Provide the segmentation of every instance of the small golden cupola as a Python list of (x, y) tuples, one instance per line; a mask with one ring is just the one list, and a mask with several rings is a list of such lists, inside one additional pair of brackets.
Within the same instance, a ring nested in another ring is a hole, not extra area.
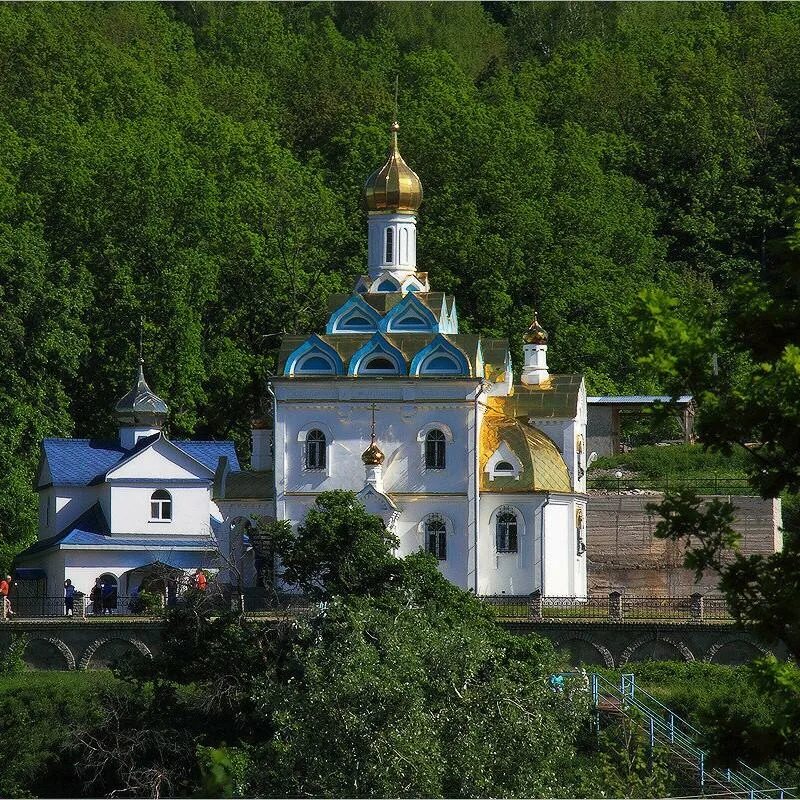
[(371, 213), (415, 213), (420, 207), (423, 197), (422, 185), (418, 176), (405, 162), (399, 151), (397, 133), (400, 125), (395, 121), (390, 127), (391, 143), (385, 163), (368, 177), (364, 187), (364, 200), (367, 211)]
[(538, 319), (538, 313), (534, 312), (534, 318), (523, 337), (524, 343), (528, 344), (543, 345), (547, 345), (548, 339), (548, 335), (544, 328), (541, 325)]
[(538, 320), (538, 314), (534, 313), (534, 318), (531, 324), (523, 336), (523, 351), (524, 359), (521, 377), (522, 383), (528, 385), (546, 385), (549, 381), (549, 369), (547, 363), (548, 335)]
[(373, 436), (370, 444), (362, 454), (362, 460), (365, 466), (372, 467), (382, 465), (385, 459), (385, 456), (378, 446)]

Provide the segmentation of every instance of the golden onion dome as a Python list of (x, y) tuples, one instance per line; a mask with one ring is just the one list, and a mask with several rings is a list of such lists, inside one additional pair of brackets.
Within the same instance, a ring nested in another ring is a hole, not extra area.
[(396, 121), (390, 126), (391, 142), (386, 162), (367, 179), (364, 188), (364, 200), (367, 211), (379, 213), (408, 212), (416, 212), (422, 203), (423, 193), (421, 181), (415, 172), (406, 164), (399, 151), (397, 133), (400, 125)]
[(548, 334), (538, 321), (538, 315), (535, 311), (533, 321), (523, 337), (524, 342), (528, 344), (546, 345), (548, 341)]
[(385, 461), (385, 456), (378, 446), (374, 439), (373, 439), (362, 455), (362, 461), (367, 466), (379, 466)]

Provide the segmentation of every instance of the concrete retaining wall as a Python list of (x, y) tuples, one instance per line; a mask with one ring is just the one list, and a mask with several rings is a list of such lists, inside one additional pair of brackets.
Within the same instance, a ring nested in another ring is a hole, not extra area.
[[(653, 534), (658, 519), (646, 511), (646, 504), (660, 501), (661, 495), (598, 494), (590, 496), (587, 505), (588, 592), (604, 594), (615, 589), (631, 596), (638, 593), (687, 596), (696, 591), (709, 591), (716, 587), (716, 577), (708, 574), (699, 585), (695, 584), (694, 573), (682, 567), (684, 544), (656, 539)], [(772, 554), (781, 548), (781, 521), (780, 500), (764, 500), (759, 497), (729, 497), (737, 509), (734, 526), (742, 535), (742, 550), (744, 554)]]

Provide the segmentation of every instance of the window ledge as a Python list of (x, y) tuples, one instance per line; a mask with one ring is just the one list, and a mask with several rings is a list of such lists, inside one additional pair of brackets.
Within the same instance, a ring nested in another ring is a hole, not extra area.
[(152, 524), (168, 524), (172, 522), (172, 519), (150, 519), (148, 522)]

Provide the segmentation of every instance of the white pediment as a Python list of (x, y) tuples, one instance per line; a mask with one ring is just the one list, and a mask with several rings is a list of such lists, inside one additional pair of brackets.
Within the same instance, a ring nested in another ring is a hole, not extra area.
[(131, 456), (115, 467), (108, 471), (106, 478), (111, 481), (118, 480), (166, 480), (213, 481), (212, 471), (163, 437), (159, 437), (150, 445)]
[(375, 489), (371, 484), (366, 484), (362, 490), (356, 496), (368, 513), (380, 517), (384, 522), (387, 529), (391, 529), (399, 515), (399, 510), (391, 498)]

